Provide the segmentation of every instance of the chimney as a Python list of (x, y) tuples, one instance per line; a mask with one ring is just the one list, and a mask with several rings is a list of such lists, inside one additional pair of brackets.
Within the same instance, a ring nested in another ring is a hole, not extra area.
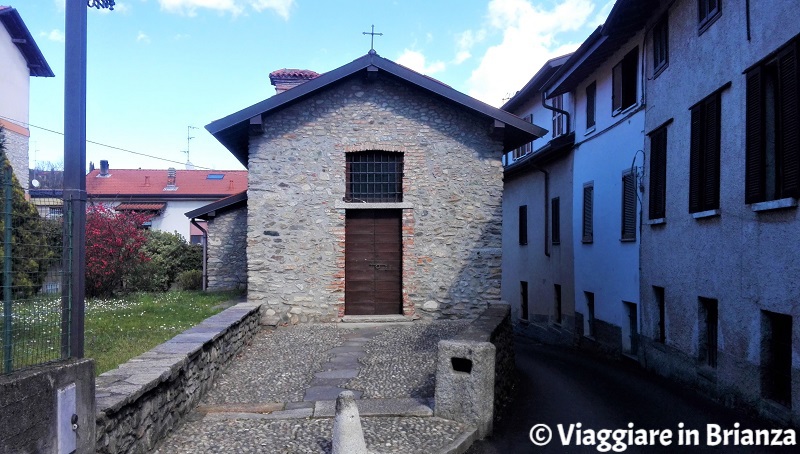
[(100, 163), (100, 171), (98, 176), (101, 177), (108, 177), (110, 176), (109, 171), (109, 164), (108, 160), (101, 160)]
[(95, 166), (93, 161), (90, 161), (89, 166), (89, 172), (91, 172), (95, 170)]
[(282, 69), (271, 72), (269, 76), (272, 85), (275, 86), (276, 94), (279, 94), (294, 87), (306, 82), (319, 76), (320, 74), (310, 70), (290, 69)]
[(167, 186), (163, 189), (166, 191), (173, 191), (177, 190), (176, 181), (176, 168), (170, 167), (167, 172)]

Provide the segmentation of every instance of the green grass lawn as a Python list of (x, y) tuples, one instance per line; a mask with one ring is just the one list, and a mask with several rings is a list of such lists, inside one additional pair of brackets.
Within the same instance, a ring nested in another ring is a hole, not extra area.
[(220, 311), (216, 306), (223, 302), (236, 297), (237, 293), (211, 293), (180, 291), (162, 293), (130, 295), (124, 298), (105, 300), (98, 299), (87, 301), (85, 340), (85, 356), (95, 359), (97, 375), (112, 369), (130, 359), (153, 348)]
[[(95, 359), (97, 375), (115, 368), (120, 364), (147, 351), (222, 310), (214, 307), (225, 301), (239, 297), (237, 292), (219, 292), (211, 293), (184, 291), (175, 291), (163, 293), (134, 294), (112, 299), (90, 299), (86, 301), (85, 336), (85, 356)], [(59, 298), (15, 302), (13, 320), (13, 347), (14, 369), (51, 360), (58, 359), (60, 342), (59, 325), (60, 317)]]

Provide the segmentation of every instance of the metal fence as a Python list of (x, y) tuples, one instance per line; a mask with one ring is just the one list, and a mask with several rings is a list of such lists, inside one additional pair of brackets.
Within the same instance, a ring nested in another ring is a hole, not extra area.
[(68, 297), (62, 297), (63, 282), (70, 282), (68, 273), (70, 262), (63, 259), (69, 256), (69, 246), (64, 247), (63, 234), (65, 221), (69, 226), (71, 217), (60, 190), (45, 191), (39, 190), (27, 195), (18, 182), (4, 154), (0, 149), (0, 226), (2, 270), (1, 276), (3, 309), (0, 326), (0, 350), (2, 354), (1, 375), (30, 366), (69, 357), (70, 322), (70, 302)]

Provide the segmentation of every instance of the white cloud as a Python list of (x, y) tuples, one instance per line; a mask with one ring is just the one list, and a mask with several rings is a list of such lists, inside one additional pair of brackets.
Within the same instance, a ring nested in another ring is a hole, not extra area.
[[(563, 34), (583, 29), (590, 25), (595, 6), (593, 0), (558, 0), (550, 9), (540, 6), (534, 6), (529, 0), (492, 0), (488, 7), (488, 30), (502, 33), (502, 42), (487, 49), (479, 65), (472, 73), (467, 82), (468, 94), (496, 106), (501, 105), (503, 96), (520, 89), (541, 67), (547, 60), (575, 50), (581, 42), (565, 40)], [(581, 35), (580, 41), (586, 37)]]
[(52, 41), (64, 43), (65, 41), (65, 33), (58, 29), (54, 29), (48, 33), (49, 32), (40, 32), (39, 36), (44, 37)]
[(151, 41), (150, 37), (142, 31), (139, 31), (137, 35), (136, 40), (138, 42), (143, 42), (147, 44), (149, 44)]
[(293, 4), (294, 0), (250, 0), (249, 3), (256, 11), (262, 11), (265, 9), (271, 9), (285, 20), (289, 19), (290, 10)]
[(445, 63), (440, 61), (432, 62), (428, 65), (426, 65), (426, 57), (421, 52), (405, 49), (403, 53), (395, 60), (396, 62), (422, 74), (430, 75), (444, 70), (446, 66)]
[(480, 30), (476, 32), (471, 30), (467, 30), (457, 35), (457, 54), (454, 63), (459, 64), (464, 62), (472, 56), (471, 51), (475, 44), (482, 42), (486, 37), (486, 30)]
[(611, 11), (616, 1), (617, 0), (608, 0), (606, 4), (601, 7), (591, 22), (592, 26), (596, 27), (603, 24)]
[(183, 14), (190, 16), (195, 16), (198, 9), (208, 9), (217, 11), (222, 13), (227, 12), (235, 16), (243, 13), (248, 6), (256, 12), (260, 12), (266, 10), (271, 10), (277, 14), (285, 20), (289, 20), (290, 10), (295, 0), (158, 0), (161, 8), (167, 11)]
[(181, 41), (184, 40), (189, 39), (191, 35), (187, 34), (179, 34), (181, 33), (174, 35), (174, 39), (177, 41)]

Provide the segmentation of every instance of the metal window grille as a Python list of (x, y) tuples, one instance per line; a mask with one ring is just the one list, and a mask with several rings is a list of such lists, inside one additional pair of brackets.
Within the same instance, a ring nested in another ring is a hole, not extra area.
[(389, 203), (402, 202), (403, 154), (377, 151), (367, 151), (369, 152), (348, 153), (346, 159), (346, 171), (347, 177), (345, 201), (350, 202), (381, 203)]

